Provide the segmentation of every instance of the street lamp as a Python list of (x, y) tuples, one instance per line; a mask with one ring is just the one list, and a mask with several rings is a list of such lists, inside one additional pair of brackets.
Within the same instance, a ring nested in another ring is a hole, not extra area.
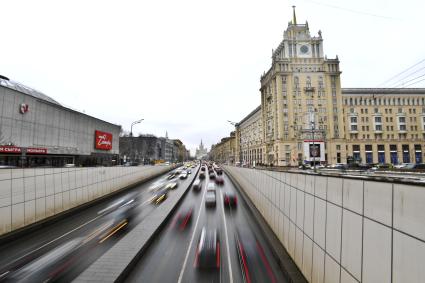
[(132, 137), (133, 136), (132, 129), (134, 125), (141, 123), (144, 119), (142, 119), (132, 122), (131, 127), (130, 136)]
[[(241, 167), (242, 165), (242, 156), (241, 139), (241, 131), (239, 134), (239, 163)], [(236, 128), (236, 132), (237, 134), (237, 129), (239, 126), (239, 124), (235, 122), (233, 122), (229, 120), (226, 121), (228, 122)]]
[(131, 127), (130, 135), (131, 139), (131, 149), (130, 154), (131, 158), (131, 162), (134, 162), (134, 158), (133, 147), (134, 149), (133, 143), (134, 145), (133, 134), (132, 129), (134, 125), (141, 123), (144, 119), (142, 119), (132, 122)]

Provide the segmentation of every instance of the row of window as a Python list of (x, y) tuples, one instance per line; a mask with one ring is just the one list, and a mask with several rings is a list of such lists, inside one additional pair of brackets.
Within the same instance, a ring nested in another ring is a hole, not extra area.
[(400, 105), (404, 106), (409, 105), (415, 106), (416, 105), (425, 105), (425, 97), (419, 98), (375, 98), (377, 97), (369, 98), (365, 98), (361, 97), (359, 98), (345, 98), (344, 100), (344, 104), (347, 105), (353, 106), (354, 105), (367, 105), (365, 106), (372, 105)]

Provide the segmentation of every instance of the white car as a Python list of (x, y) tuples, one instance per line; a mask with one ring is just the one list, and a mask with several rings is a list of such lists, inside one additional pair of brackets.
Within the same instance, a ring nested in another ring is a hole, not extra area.
[(215, 191), (216, 189), (216, 187), (215, 183), (211, 182), (209, 183), (208, 183), (207, 187), (207, 191)]

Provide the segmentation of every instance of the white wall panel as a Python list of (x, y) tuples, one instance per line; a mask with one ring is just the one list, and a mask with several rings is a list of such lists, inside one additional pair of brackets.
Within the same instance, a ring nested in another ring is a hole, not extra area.
[(342, 178), (338, 178), (328, 177), (328, 181), (327, 200), (329, 201), (340, 206), (342, 206), (342, 198), (343, 184), (343, 180)]
[(367, 180), (364, 184), (364, 214), (368, 217), (387, 225), (391, 225), (392, 209), (392, 183), (372, 182), (368, 182)]
[(341, 262), (342, 266), (346, 268), (357, 280), (361, 281), (361, 275), (362, 245), (362, 217), (347, 210), (343, 210), (343, 214), (342, 237), (342, 245)]
[(313, 243), (313, 258), (312, 277), (312, 281), (310, 282), (317, 283), (323, 283), (324, 281), (325, 258), (325, 254), (323, 250), (317, 245)]
[(394, 187), (394, 228), (404, 231), (425, 241), (425, 189), (424, 187), (395, 184)]
[(400, 282), (419, 283), (423, 283), (425, 276), (425, 269), (424, 265), (425, 261), (425, 243), (396, 231), (394, 231), (393, 247), (394, 251), (393, 274), (393, 282), (397, 283)]
[(320, 246), (324, 249), (325, 249), (325, 244), (326, 222), (326, 202), (318, 198), (315, 198), (315, 202), (314, 221), (314, 241)]
[(363, 256), (363, 282), (367, 283), (382, 282), (391, 282), (391, 229), (373, 221), (364, 218)]
[(342, 213), (342, 209), (339, 207), (330, 203), (327, 203), (327, 209), (326, 232), (326, 251), (335, 259), (340, 263), (341, 243), (341, 233), (342, 229), (341, 224)]
[(343, 186), (343, 207), (351, 210), (360, 214), (364, 213), (363, 212), (363, 181), (357, 180), (348, 179), (344, 179)]
[(325, 257), (325, 282), (328, 283), (339, 283), (340, 281), (340, 269), (341, 269), (339, 264), (326, 254)]

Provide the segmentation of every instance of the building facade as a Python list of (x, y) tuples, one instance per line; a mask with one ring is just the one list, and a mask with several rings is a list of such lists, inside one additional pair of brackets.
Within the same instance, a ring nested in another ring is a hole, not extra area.
[(199, 148), (196, 149), (195, 158), (199, 160), (203, 159), (203, 158), (207, 157), (208, 153), (207, 147), (206, 149), (204, 146), (202, 140), (201, 140)]
[(242, 165), (250, 165), (261, 164), (283, 166), (295, 166), (307, 163), (319, 163), (328, 164), (347, 163), (348, 159), (361, 163), (423, 163), (425, 158), (425, 88), (341, 88), (341, 74), (338, 57), (329, 60), (324, 54), (323, 39), (320, 30), (316, 36), (311, 36), (308, 23), (298, 25), (294, 9), (293, 19), (289, 24), (277, 49), (272, 51), (272, 64), (270, 69), (261, 76), (261, 105), (236, 124), (235, 149), (236, 159)]
[[(277, 165), (296, 165), (301, 162), (321, 161), (337, 159), (337, 145), (344, 145), (344, 133), (339, 62), (338, 57), (334, 59), (329, 59), (324, 55), (323, 40), (320, 30), (317, 36), (311, 36), (308, 23), (302, 24), (297, 23), (294, 9), (294, 18), (284, 33), (282, 42), (272, 54), (272, 66), (261, 78), (261, 108), (264, 127), (265, 157), (265, 163)], [(343, 151), (339, 151), (343, 160), (346, 158)]]
[(364, 89), (343, 89), (342, 92), (346, 125), (347, 154), (356, 160), (363, 163), (390, 163), (394, 164), (405, 163), (423, 163), (425, 148), (425, 89), (378, 89), (374, 88)]
[(0, 75), (0, 165), (5, 165), (23, 167), (48, 166), (63, 166), (67, 164), (84, 165), (88, 166), (95, 165), (113, 165), (118, 163), (119, 145), (118, 139), (121, 127), (65, 107), (47, 95)]
[(235, 165), (236, 159), (236, 139), (235, 132), (232, 132), (229, 137), (222, 138), (220, 142), (217, 144), (212, 145), (209, 155), (210, 159), (223, 164), (234, 165)]
[(264, 138), (263, 117), (260, 105), (237, 124), (237, 137), (239, 137), (240, 150), (239, 153), (242, 157), (239, 161), (243, 165), (250, 165), (263, 164), (265, 160), (265, 151)]

